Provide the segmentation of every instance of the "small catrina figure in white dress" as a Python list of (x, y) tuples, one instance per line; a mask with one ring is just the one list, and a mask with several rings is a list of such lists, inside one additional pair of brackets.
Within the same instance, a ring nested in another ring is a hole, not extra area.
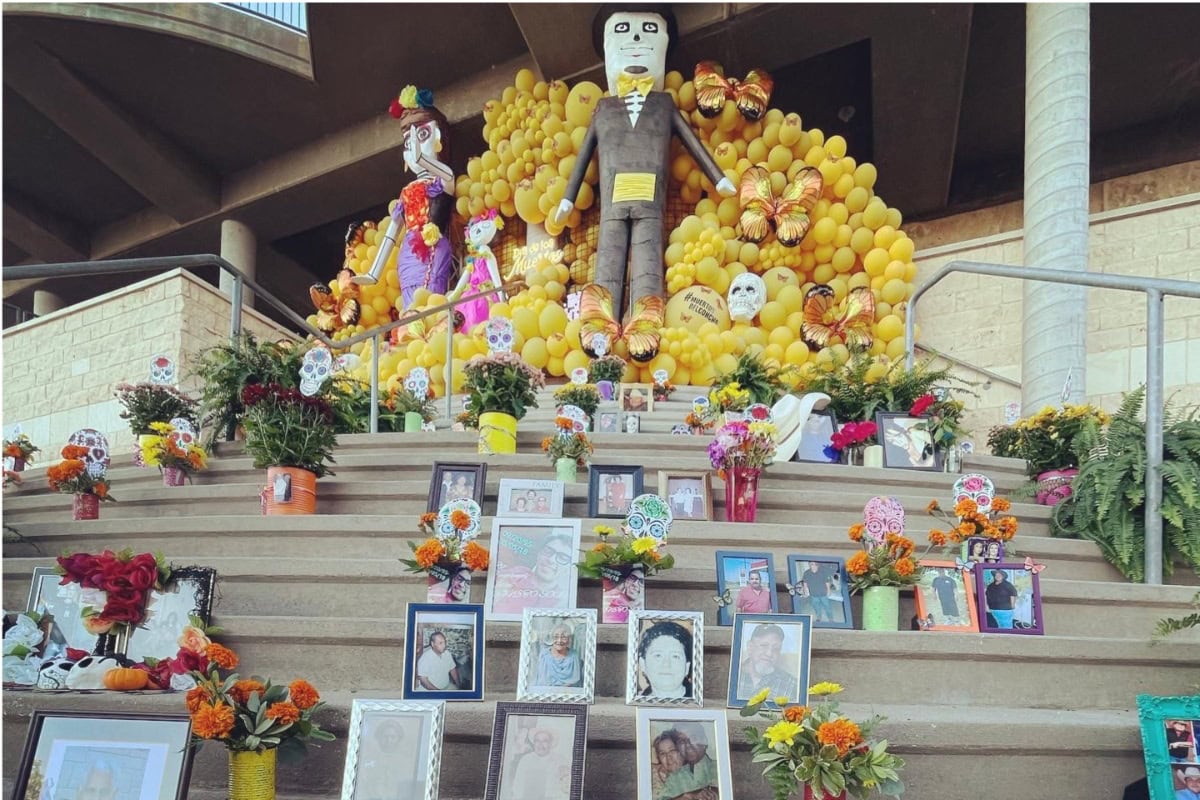
[[(460, 279), (450, 298), (456, 299), (464, 295), (471, 295), (501, 285), (497, 260), (489, 245), (503, 226), (503, 220), (494, 208), (471, 218), (466, 229), (467, 251)], [(470, 331), (477, 323), (488, 320), (491, 303), (505, 300), (505, 295), (501, 292), (489, 297), (469, 302), (458, 307), (464, 317), (463, 330)]]

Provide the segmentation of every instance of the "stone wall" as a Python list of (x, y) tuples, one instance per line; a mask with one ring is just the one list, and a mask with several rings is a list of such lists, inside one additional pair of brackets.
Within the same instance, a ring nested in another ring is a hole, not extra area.
[[(118, 454), (132, 451), (133, 440), (112, 390), (117, 383), (148, 380), (150, 359), (161, 353), (175, 359), (184, 390), (195, 393), (199, 385), (189, 374), (198, 351), (228, 339), (230, 304), (215, 287), (181, 270), (174, 270), (7, 329), (3, 338), (3, 430), (6, 436), (17, 423), (43, 451), (36, 465), (55, 462), (58, 451), (72, 432), (88, 426), (104, 433)], [(290, 335), (260, 313), (243, 310), (243, 328), (258, 337), (277, 338)]]
[[(1089, 239), (1089, 271), (1200, 281), (1200, 162), (1191, 162), (1092, 185)], [(1021, 377), (1022, 286), (1020, 281), (962, 274), (948, 276), (921, 299), (917, 311), (921, 343), (1018, 383)], [(1145, 381), (1146, 305), (1143, 294), (1110, 290), (1089, 290), (1086, 392), (1089, 400), (1111, 410), (1119, 403), (1122, 394)], [(927, 279), (937, 268), (955, 259), (1014, 265), (1022, 265), (1022, 204), (1016, 202), (923, 223), (910, 223), (904, 226), (917, 244), (918, 281)], [(1168, 297), (1165, 304), (1165, 394), (1177, 403), (1200, 404), (1200, 301)], [(1020, 389), (969, 369), (957, 368), (962, 377), (986, 383), (977, 389), (980, 399), (969, 402), (968, 424), (977, 445), (982, 445), (989, 428), (1004, 421), (1004, 405), (1020, 401)]]

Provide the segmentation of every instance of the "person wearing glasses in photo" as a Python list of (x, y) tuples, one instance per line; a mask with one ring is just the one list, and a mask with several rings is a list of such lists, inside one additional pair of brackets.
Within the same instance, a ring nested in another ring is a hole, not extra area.
[(988, 584), (985, 591), (988, 614), (995, 623), (995, 627), (1002, 629), (1012, 629), (1014, 625), (1014, 618), (1018, 594), (1016, 588), (1008, 579), (1008, 574), (1003, 570), (993, 570), (991, 574), (992, 582)]
[(513, 553), (505, 554), (505, 548), (501, 548), (501, 560), (496, 573), (497, 586), (494, 597), (494, 611), (504, 613), (520, 613), (525, 607), (538, 608), (565, 607), (570, 585), (574, 578), (571, 571), (577, 555), (572, 534), (565, 532), (550, 534), (538, 549), (532, 567), (505, 561), (513, 558)]
[(574, 635), (571, 625), (565, 620), (561, 620), (552, 629), (548, 638), (548, 643), (543, 643), (539, 654), (534, 685), (540, 687), (546, 686), (559, 687), (581, 687), (583, 678), (580, 655), (572, 648)]
[(763, 689), (768, 689), (772, 697), (779, 696), (796, 697), (799, 684), (797, 677), (783, 669), (780, 664), (785, 636), (783, 628), (773, 623), (756, 624), (744, 646), (744, 657), (739, 666), (737, 699), (748, 700)]

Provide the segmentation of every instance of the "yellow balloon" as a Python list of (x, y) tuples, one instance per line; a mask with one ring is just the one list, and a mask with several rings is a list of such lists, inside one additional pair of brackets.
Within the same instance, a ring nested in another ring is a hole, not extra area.
[(589, 357), (580, 349), (575, 349), (570, 351), (563, 360), (563, 365), (564, 373), (569, 375), (574, 369), (582, 367), (586, 369), (589, 365), (590, 361)]
[(799, 280), (794, 270), (786, 266), (778, 266), (767, 270), (762, 274), (762, 278), (766, 284), (767, 297), (768, 301), (778, 300), (782, 290), (788, 287), (799, 288)]
[(521, 334), (525, 339), (530, 339), (539, 335), (538, 316), (531, 308), (525, 307), (519, 307), (513, 310), (512, 319), (515, 330)]
[(768, 330), (772, 330), (785, 324), (787, 316), (787, 311), (783, 304), (777, 301), (772, 301), (765, 304), (759, 313), (758, 318), (762, 329)]
[(566, 312), (562, 306), (555, 303), (547, 303), (538, 316), (538, 331), (543, 339), (547, 339), (555, 334), (561, 334), (569, 321)]
[(886, 281), (879, 295), (884, 301), (894, 305), (904, 300), (906, 296), (907, 286), (903, 280), (895, 279)]
[(602, 88), (590, 81), (584, 81), (577, 84), (570, 89), (565, 105), (567, 121), (574, 127), (586, 127), (590, 121), (596, 105), (603, 94)]
[(521, 351), (521, 357), (528, 363), (538, 369), (542, 369), (547, 366), (549, 358), (549, 354), (546, 347), (546, 340), (540, 337), (533, 337), (526, 341)]
[(878, 322), (875, 326), (876, 336), (883, 341), (888, 342), (904, 336), (904, 324), (900, 317), (894, 314), (890, 314)]

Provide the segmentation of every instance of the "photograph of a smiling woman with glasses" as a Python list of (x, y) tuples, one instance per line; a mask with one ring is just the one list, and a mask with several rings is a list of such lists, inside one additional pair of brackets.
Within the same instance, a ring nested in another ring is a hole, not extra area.
[(524, 608), (570, 609), (575, 605), (577, 578), (575, 563), (579, 560), (580, 520), (533, 521), (529, 520), (495, 519), (491, 541), (491, 568), (488, 574), (486, 609), (487, 619), (519, 621)]

